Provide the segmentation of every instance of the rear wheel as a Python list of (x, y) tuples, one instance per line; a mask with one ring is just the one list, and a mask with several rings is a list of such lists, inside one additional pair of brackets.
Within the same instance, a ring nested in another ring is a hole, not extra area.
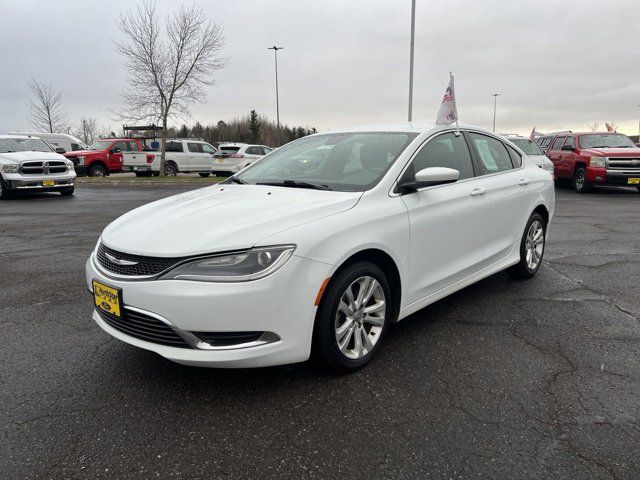
[(575, 191), (579, 193), (586, 193), (591, 190), (591, 186), (586, 177), (586, 168), (580, 167), (574, 172), (574, 181), (573, 183)]
[(98, 164), (90, 167), (89, 172), (88, 170), (88, 175), (92, 177), (105, 177), (107, 173), (106, 167), (102, 165)]
[(176, 177), (178, 173), (178, 171), (176, 165), (172, 163), (167, 163), (165, 166), (165, 176), (170, 177)]
[(209, 177), (210, 175), (210, 173), (199, 173), (199, 176), (205, 178), (205, 177)]
[(60, 190), (60, 194), (63, 196), (72, 196), (74, 192), (74, 187), (67, 187)]
[(383, 271), (376, 265), (370, 262), (359, 262), (347, 267), (336, 275), (325, 293), (317, 314), (314, 328), (313, 349), (315, 355), (320, 357), (334, 370), (344, 372), (353, 371), (363, 367), (371, 361), (375, 354), (393, 314), (389, 283)]
[(526, 225), (520, 244), (520, 261), (510, 269), (512, 273), (521, 278), (531, 278), (536, 274), (541, 265), (544, 252), (546, 233), (546, 225), (541, 215), (534, 212), (529, 219)]

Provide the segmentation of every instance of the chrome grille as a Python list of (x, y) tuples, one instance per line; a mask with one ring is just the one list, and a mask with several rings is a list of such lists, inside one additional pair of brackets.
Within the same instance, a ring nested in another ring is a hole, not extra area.
[(607, 168), (611, 170), (615, 170), (636, 171), (640, 172), (640, 158), (608, 158), (607, 163)]
[[(100, 266), (105, 270), (114, 274), (122, 276), (141, 277), (154, 277), (160, 274), (190, 257), (175, 257), (171, 258), (163, 257), (154, 257), (134, 255), (120, 252), (110, 249), (101, 243), (98, 248), (97, 255), (97, 260)], [(128, 265), (117, 264), (113, 259), (133, 263)]]
[(20, 165), (20, 173), (27, 175), (41, 175), (65, 173), (67, 170), (67, 164), (63, 161), (30, 161), (24, 162)]

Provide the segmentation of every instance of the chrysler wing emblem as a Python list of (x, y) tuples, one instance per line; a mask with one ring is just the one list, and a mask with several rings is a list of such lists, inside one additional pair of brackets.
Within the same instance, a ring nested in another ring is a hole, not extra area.
[(105, 252), (105, 255), (110, 262), (121, 266), (130, 266), (137, 265), (139, 262), (130, 261), (126, 260), (120, 259), (110, 254)]

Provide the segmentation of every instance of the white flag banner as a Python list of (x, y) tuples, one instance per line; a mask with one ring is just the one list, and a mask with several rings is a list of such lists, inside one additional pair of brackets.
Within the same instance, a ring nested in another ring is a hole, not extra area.
[(455, 122), (457, 122), (458, 118), (456, 104), (455, 100), (454, 79), (453, 75), (450, 72), (450, 81), (445, 93), (437, 116), (436, 125), (449, 125)]

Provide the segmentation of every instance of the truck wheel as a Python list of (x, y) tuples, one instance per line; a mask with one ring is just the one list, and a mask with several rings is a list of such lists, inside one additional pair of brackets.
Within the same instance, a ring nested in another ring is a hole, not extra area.
[(12, 193), (7, 187), (2, 178), (2, 176), (0, 176), (0, 199), (6, 199), (10, 198)]
[(69, 187), (61, 189), (60, 192), (61, 196), (65, 197), (68, 196), (72, 196), (74, 193), (74, 187), (72, 186), (73, 187)]
[(105, 177), (107, 173), (106, 168), (102, 165), (92, 165), (88, 171), (88, 175), (92, 177)]
[(176, 177), (178, 172), (176, 166), (172, 163), (167, 163), (165, 166), (165, 176), (170, 177)]
[(586, 176), (586, 168), (580, 167), (575, 171), (574, 176), (574, 181), (573, 183), (575, 191), (579, 193), (586, 193), (591, 190), (591, 186), (588, 182)]
[(209, 177), (210, 175), (210, 173), (199, 173), (199, 176), (205, 178), (205, 177)]

